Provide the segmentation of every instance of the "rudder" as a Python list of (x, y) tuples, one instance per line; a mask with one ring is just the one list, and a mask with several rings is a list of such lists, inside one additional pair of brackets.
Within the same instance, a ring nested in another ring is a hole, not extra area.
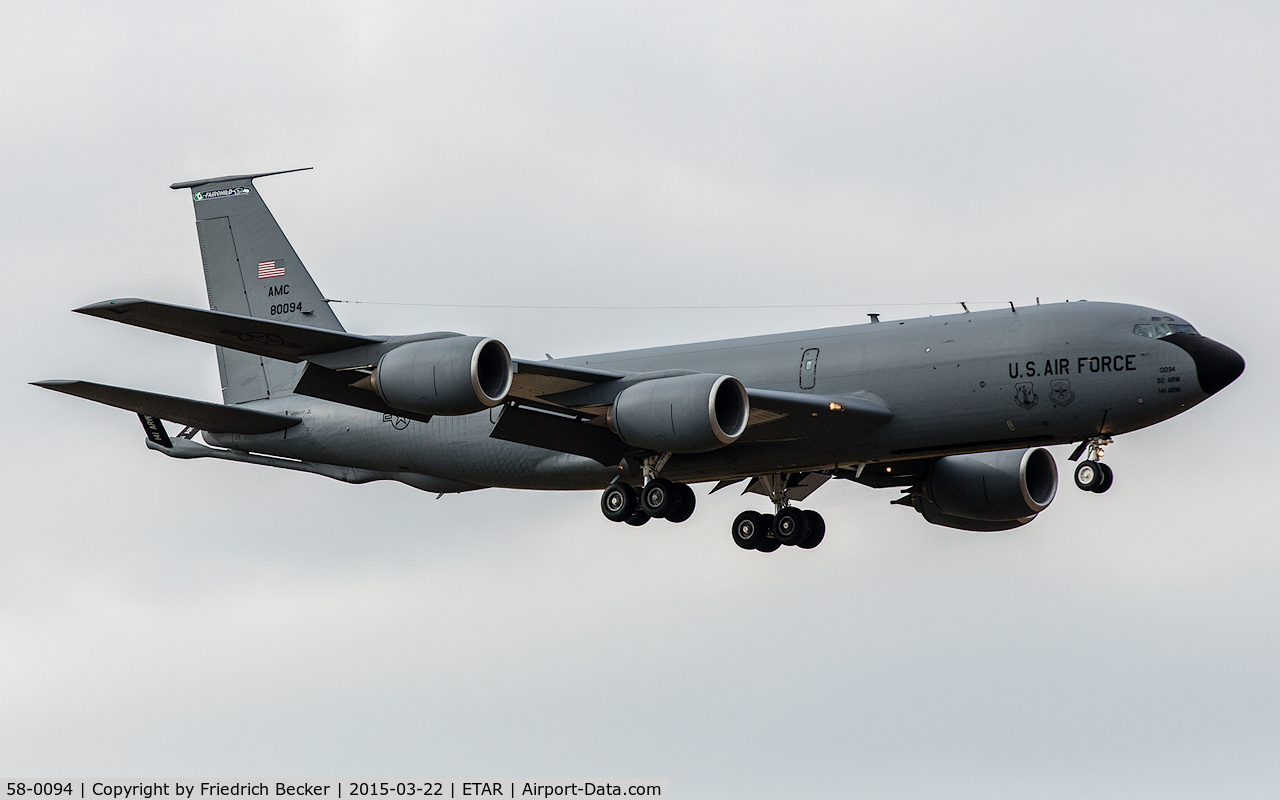
[[(252, 183), (257, 178), (299, 170), (220, 177), (172, 184), (171, 189), (191, 189), (209, 302), (213, 310), (339, 331), (344, 330)], [(216, 351), (225, 404), (234, 404), (291, 393), (304, 366), (262, 357), (220, 347)]]

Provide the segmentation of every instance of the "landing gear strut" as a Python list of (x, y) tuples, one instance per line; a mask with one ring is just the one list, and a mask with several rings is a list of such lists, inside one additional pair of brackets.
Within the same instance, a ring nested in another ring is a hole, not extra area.
[(767, 515), (752, 511), (743, 511), (734, 521), (732, 534), (735, 544), (744, 549), (752, 549), (764, 552), (772, 552), (784, 545), (795, 546), (805, 549), (812, 549), (822, 541), (825, 533), (825, 522), (819, 512), (792, 507), (786, 495), (786, 476), (781, 474), (761, 476), (758, 480), (775, 505), (775, 514)]
[(1085, 460), (1076, 467), (1074, 479), (1079, 489), (1096, 493), (1105, 493), (1112, 485), (1114, 477), (1112, 469), (1101, 461), (1105, 447), (1113, 441), (1108, 437), (1095, 437), (1082, 443), (1070, 460), (1076, 460), (1087, 449)]

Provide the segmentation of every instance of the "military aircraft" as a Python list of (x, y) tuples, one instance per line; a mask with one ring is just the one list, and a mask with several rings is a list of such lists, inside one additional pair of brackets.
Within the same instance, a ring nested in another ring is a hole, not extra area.
[[(36, 385), (138, 413), (152, 449), (178, 459), (215, 458), (314, 473), (352, 483), (391, 479), (428, 492), (451, 493), (493, 487), (551, 490), (600, 489), (604, 517), (636, 526), (658, 519), (682, 523), (695, 511), (694, 483), (716, 481), (712, 492), (739, 482), (772, 501), (774, 514), (744, 511), (732, 522), (732, 540), (743, 549), (772, 552), (784, 545), (813, 549), (826, 535), (821, 514), (795, 506), (831, 478), (903, 491), (894, 502), (915, 510), (929, 523), (970, 531), (1006, 530), (1027, 524), (1052, 503), (1059, 483), (1056, 464), (1046, 445), (1076, 443), (1074, 481), (1081, 490), (1102, 493), (1112, 485), (1113, 472), (1100, 458), (1113, 437), (1178, 415), (1235, 381), (1246, 365), (1238, 352), (1200, 334), (1182, 317), (1140, 306), (1080, 301), (881, 322), (876, 314), (865, 324), (547, 360), (516, 360), (497, 339), (446, 332), (390, 336), (347, 333), (266, 206), (254, 181), (275, 172), (186, 181), (170, 187), (191, 190), (210, 310), (132, 298), (108, 300), (75, 311), (215, 345), (223, 396), (220, 404), (80, 381), (40, 381)], [(171, 437), (164, 421), (186, 426)]]

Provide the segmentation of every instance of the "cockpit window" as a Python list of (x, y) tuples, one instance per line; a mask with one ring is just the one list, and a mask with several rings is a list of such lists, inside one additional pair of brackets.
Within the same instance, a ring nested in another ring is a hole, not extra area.
[(1172, 323), (1152, 323), (1134, 325), (1133, 334), (1153, 338), (1160, 338), (1177, 333), (1184, 333), (1194, 335), (1199, 334), (1191, 325)]

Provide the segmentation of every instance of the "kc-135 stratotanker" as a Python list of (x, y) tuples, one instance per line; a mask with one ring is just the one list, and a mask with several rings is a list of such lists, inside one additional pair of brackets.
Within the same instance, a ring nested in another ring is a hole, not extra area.
[[(1198, 404), (1236, 379), (1246, 366), (1236, 351), (1200, 334), (1182, 317), (1142, 306), (1092, 302), (1050, 304), (856, 325), (538, 361), (515, 359), (499, 340), (444, 331), (396, 337), (347, 333), (272, 216), (253, 181), (265, 173), (174, 183), (192, 194), (210, 311), (130, 298), (105, 301), (76, 309), (83, 313), (215, 345), (223, 405), (80, 381), (41, 381), (37, 385), (138, 413), (152, 449), (176, 458), (216, 458), (314, 473), (353, 483), (391, 479), (428, 492), (451, 493), (493, 487), (546, 490), (601, 489), (604, 517), (636, 526), (658, 519), (682, 523), (695, 511), (693, 484), (716, 481), (713, 491), (738, 483), (772, 501), (773, 514), (744, 511), (733, 521), (732, 538), (741, 548), (770, 552), (784, 545), (813, 549), (826, 533), (821, 514), (794, 506), (832, 478), (903, 491), (893, 502), (913, 509), (931, 523), (969, 531), (1008, 530), (1028, 523), (1051, 504), (1058, 486), (1057, 466), (1046, 445), (1075, 444), (1075, 484), (1084, 491), (1106, 492), (1114, 477), (1101, 455), (1112, 437), (1166, 420)], [(171, 437), (163, 421), (186, 426)]]

